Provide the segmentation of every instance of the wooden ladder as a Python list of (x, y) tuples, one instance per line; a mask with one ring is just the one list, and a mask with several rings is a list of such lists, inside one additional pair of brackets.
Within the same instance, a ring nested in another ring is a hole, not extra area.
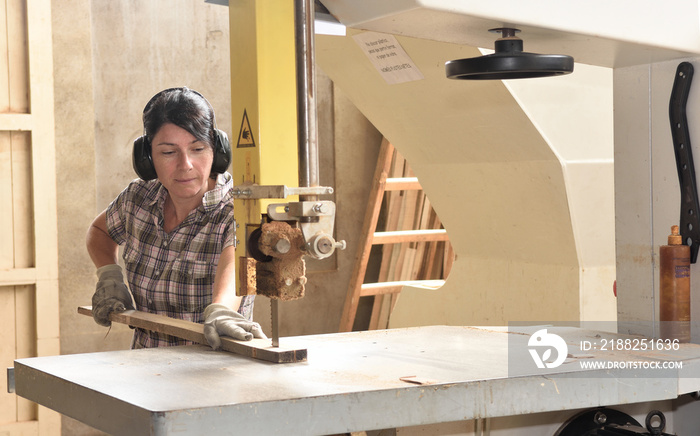
[[(359, 246), (342, 313), (339, 331), (344, 332), (352, 331), (360, 298), (374, 296), (374, 303), (369, 329), (385, 328), (388, 323), (388, 318), (401, 290), (406, 286), (416, 286), (437, 289), (445, 283), (443, 279), (429, 280), (410, 279), (417, 275), (414, 265), (425, 256), (426, 264), (423, 269), (433, 270), (432, 263), (436, 257), (437, 244), (428, 245), (423, 243), (443, 241), (449, 246), (449, 241), (446, 231), (440, 228), (440, 221), (423, 195), (423, 204), (431, 211), (416, 224), (415, 209), (423, 207), (418, 203), (417, 196), (411, 196), (413, 203), (408, 207), (404, 207), (404, 212), (413, 208), (409, 217), (407, 213), (402, 217), (400, 210), (389, 213), (386, 220), (386, 231), (377, 232), (377, 225), (386, 191), (399, 196), (403, 193), (422, 190), (417, 178), (413, 177), (388, 177), (392, 172), (392, 162), (396, 162), (396, 153), (394, 148), (385, 138), (381, 145), (363, 225)], [(378, 283), (364, 283), (372, 245), (402, 244), (402, 247), (412, 244), (414, 248), (421, 243), (422, 248), (427, 251), (419, 259), (415, 258), (416, 250), (392, 250), (391, 255), (383, 254)], [(402, 218), (409, 221), (419, 229), (397, 230)], [(400, 276), (401, 280), (386, 281), (390, 275)], [(450, 265), (445, 265), (444, 271), (448, 270)], [(392, 268), (402, 270), (392, 272)]]

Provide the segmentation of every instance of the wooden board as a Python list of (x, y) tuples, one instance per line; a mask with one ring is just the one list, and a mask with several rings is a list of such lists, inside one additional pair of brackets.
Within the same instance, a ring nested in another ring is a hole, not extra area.
[[(129, 310), (121, 313), (111, 312), (110, 321), (167, 334), (202, 344), (207, 345), (203, 330), (203, 325), (197, 323), (139, 311)], [(290, 349), (279, 347), (272, 347), (270, 339), (253, 339), (249, 341), (237, 341), (227, 337), (221, 337), (222, 349), (237, 354), (274, 363), (287, 363), (302, 362), (307, 360), (307, 349)], [(92, 306), (80, 306), (77, 312), (84, 315), (92, 316)]]

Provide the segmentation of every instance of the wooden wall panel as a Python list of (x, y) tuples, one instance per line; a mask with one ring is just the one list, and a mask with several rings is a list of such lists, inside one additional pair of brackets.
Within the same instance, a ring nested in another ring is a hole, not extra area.
[(29, 83), (28, 60), (28, 37), (26, 0), (6, 0), (8, 53), (8, 68), (9, 112), (14, 113), (25, 113), (29, 112)]
[[(8, 61), (0, 63), (0, 345), (0, 366), (11, 367), (14, 359), (59, 353), (57, 242), (56, 186), (53, 99), (53, 69), (50, 0), (0, 0), (0, 56)], [(6, 378), (0, 376), (0, 435), (60, 434), (60, 416), (15, 395), (6, 394)]]
[(0, 0), (0, 56), (8, 61), (5, 68), (0, 68), (0, 113), (26, 113), (29, 109), (29, 82), (27, 49), (28, 45), (27, 32), (27, 12), (25, 0)]
[(26, 268), (35, 266), (35, 248), (34, 227), (36, 220), (34, 219), (33, 208), (32, 155), (29, 132), (11, 132), (10, 137), (11, 148), (12, 200), (14, 244), (14, 268)]
[[(36, 291), (32, 285), (0, 287), (0, 314), (4, 315), (0, 317), (0, 364), (10, 368), (14, 359), (36, 356), (36, 328), (34, 296)], [(16, 395), (7, 394), (7, 377), (0, 377), (0, 405), (0, 434), (5, 434), (4, 423), (33, 421), (37, 419), (37, 405)]]
[(0, 269), (8, 269), (14, 267), (14, 261), (13, 256), (14, 250), (12, 198), (12, 163), (11, 151), (10, 132), (4, 132), (0, 131)]
[[(36, 288), (29, 285), (15, 286), (15, 331), (16, 336), (15, 345), (15, 350), (16, 358), (23, 358), (37, 356), (37, 349), (36, 306), (35, 302)], [(21, 422), (30, 421), (38, 419), (38, 412), (37, 405), (21, 397), (16, 396), (16, 421)]]
[[(0, 287), (0, 345), (0, 365), (7, 367), (11, 366), (13, 361), (16, 357), (15, 353), (16, 347), (15, 320), (15, 291), (14, 287)], [(11, 422), (16, 421), (17, 407), (17, 403), (16, 396), (2, 394), (0, 397), (0, 423)], [(0, 392), (7, 392), (7, 384), (6, 377), (0, 377)]]
[[(7, 0), (0, 0), (0, 57), (3, 59), (9, 59), (9, 48), (7, 15), (5, 12), (7, 8)], [(0, 68), (0, 113), (4, 113), (9, 112), (9, 68)]]

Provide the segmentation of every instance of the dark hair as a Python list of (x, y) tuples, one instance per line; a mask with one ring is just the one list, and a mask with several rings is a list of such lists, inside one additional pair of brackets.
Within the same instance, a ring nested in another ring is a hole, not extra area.
[(205, 98), (199, 93), (185, 87), (180, 88), (171, 88), (161, 91), (152, 98), (145, 107), (143, 113), (143, 121), (145, 134), (150, 142), (164, 124), (171, 123), (187, 131), (200, 141), (204, 142), (213, 148), (215, 139), (215, 120), (213, 108)]

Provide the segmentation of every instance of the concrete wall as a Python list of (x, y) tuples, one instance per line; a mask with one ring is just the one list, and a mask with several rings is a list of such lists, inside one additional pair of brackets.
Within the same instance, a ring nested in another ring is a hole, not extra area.
[(108, 342), (102, 340), (104, 333), (90, 320), (78, 315), (76, 311), (77, 305), (90, 305), (90, 295), (94, 291), (95, 271), (85, 249), (85, 233), (96, 212), (95, 122), (92, 74), (92, 36), (89, 31), (91, 24), (90, 0), (73, 0), (53, 6), (54, 58), (57, 192), (59, 247), (60, 310), (61, 328), (61, 353), (69, 354), (87, 350), (109, 348)]
[[(76, 309), (79, 305), (89, 305), (95, 282), (95, 270), (85, 249), (85, 233), (97, 210), (96, 200), (95, 129), (91, 19), (91, 5), (89, 0), (71, 0), (53, 4), (52, 11), (52, 22), (54, 37), (54, 60), (57, 196), (58, 222), (60, 331), (61, 353), (66, 354), (122, 348), (129, 334), (126, 329), (115, 327), (106, 340), (104, 331), (91, 320), (77, 314)], [(62, 417), (63, 434), (90, 435), (100, 433), (69, 418)]]

